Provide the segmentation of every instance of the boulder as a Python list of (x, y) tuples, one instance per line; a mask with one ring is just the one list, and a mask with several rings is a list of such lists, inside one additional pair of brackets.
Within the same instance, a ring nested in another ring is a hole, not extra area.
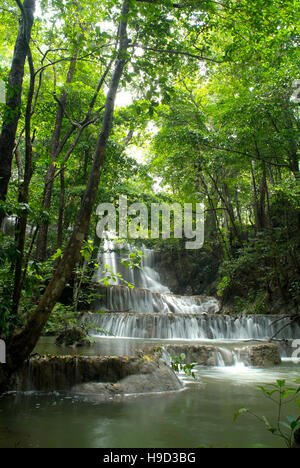
[(116, 394), (158, 392), (182, 389), (182, 384), (171, 368), (157, 356), (144, 355), (127, 357), (119, 356), (100, 357), (96, 356), (36, 356), (25, 362), (22, 369), (16, 374), (12, 390), (35, 390), (48, 392), (58, 390), (69, 390), (77, 392), (98, 391), (108, 396)]
[(203, 366), (232, 366), (236, 362), (241, 362), (247, 366), (264, 368), (279, 365), (281, 362), (280, 353), (277, 344), (263, 343), (262, 344), (256, 345), (251, 344), (244, 347), (231, 350), (219, 346), (203, 345), (175, 344), (167, 345), (164, 347), (167, 353), (171, 356), (180, 357), (181, 354), (185, 354), (184, 364), (189, 364), (194, 363)]
[(216, 349), (214, 346), (198, 345), (188, 345), (182, 344), (184, 345), (166, 345), (165, 349), (171, 357), (178, 357), (182, 354), (185, 354), (185, 358), (184, 362), (187, 364), (196, 363), (199, 365), (203, 365), (207, 366), (211, 365), (215, 365), (215, 357)]
[(167, 345), (164, 347), (167, 352), (171, 357), (173, 356), (178, 357), (182, 354), (185, 354), (185, 364), (189, 364), (196, 363), (197, 365), (206, 366), (231, 365), (233, 364), (233, 356), (231, 352), (223, 348), (207, 345), (171, 344), (173, 345)]
[(254, 345), (250, 345), (245, 347), (238, 350), (239, 359), (246, 365), (262, 368), (270, 367), (278, 365), (281, 363), (281, 359), (279, 351), (277, 344), (265, 343), (264, 344)]

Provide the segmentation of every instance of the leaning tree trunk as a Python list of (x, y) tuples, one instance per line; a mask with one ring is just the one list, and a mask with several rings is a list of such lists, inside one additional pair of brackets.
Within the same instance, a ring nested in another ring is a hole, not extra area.
[(9, 340), (7, 347), (7, 367), (6, 372), (13, 373), (31, 353), (35, 346), (50, 315), (56, 303), (60, 297), (79, 257), (83, 241), (88, 230), (91, 216), (97, 196), (99, 183), (102, 170), (106, 155), (106, 149), (112, 125), (114, 110), (115, 100), (120, 80), (127, 61), (128, 40), (127, 33), (127, 18), (129, 11), (127, 0), (124, 0), (121, 15), (119, 34), (120, 40), (118, 57), (107, 95), (105, 111), (103, 119), (102, 128), (98, 140), (95, 155), (88, 182), (74, 229), (69, 242), (65, 250), (64, 255), (57, 268), (52, 279), (49, 284), (37, 307), (28, 320), (25, 326), (16, 332), (13, 337)]
[[(35, 0), (24, 0), (23, 6), (20, 4), (22, 15), (20, 22), (19, 31), (16, 41), (10, 73), (8, 81), (8, 89), (6, 101), (6, 108), (0, 136), (0, 201), (5, 201), (8, 189), (8, 185), (11, 177), (11, 172), (15, 140), (20, 113), (23, 80), (24, 76), (24, 68), (29, 48), (32, 27), (34, 20)], [(4, 215), (3, 210), (0, 210), (0, 225), (3, 219)]]

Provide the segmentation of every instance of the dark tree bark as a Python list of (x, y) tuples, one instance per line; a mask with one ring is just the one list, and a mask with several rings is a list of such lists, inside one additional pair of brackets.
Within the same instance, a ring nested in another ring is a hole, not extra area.
[(95, 154), (87, 185), (75, 226), (69, 242), (65, 250), (64, 255), (57, 268), (54, 275), (47, 288), (38, 305), (29, 318), (25, 326), (17, 331), (9, 341), (7, 345), (7, 365), (6, 372), (13, 373), (23, 362), (27, 358), (34, 348), (51, 313), (56, 303), (59, 299), (72, 272), (79, 258), (83, 240), (87, 234), (92, 213), (97, 196), (100, 178), (106, 156), (106, 149), (112, 125), (114, 110), (115, 100), (118, 88), (127, 60), (128, 39), (127, 34), (127, 18), (129, 11), (127, 0), (124, 0), (122, 8), (119, 35), (120, 39), (118, 56), (106, 99), (106, 104), (101, 131), (98, 140)]
[[(32, 104), (33, 100), (35, 85), (35, 78), (33, 62), (31, 52), (29, 47), (28, 56), (28, 60), (30, 72), (30, 84), (27, 101), (25, 120), (25, 157), (24, 180), (20, 186), (18, 202), (22, 204), (27, 205), (29, 201), (29, 190), (31, 179), (33, 174), (32, 159), (32, 150), (31, 127)], [(17, 316), (22, 288), (23, 266), (25, 241), (28, 216), (27, 210), (23, 210), (22, 215), (18, 217), (16, 229), (16, 248), (17, 252), (15, 270), (13, 298), (13, 314)]]
[[(35, 0), (24, 0), (23, 5), (18, 1), (17, 2), (21, 10), (22, 14), (20, 22), (19, 31), (16, 42), (13, 57), (8, 83), (8, 89), (6, 101), (6, 111), (4, 117), (0, 138), (0, 201), (5, 201), (8, 189), (8, 185), (10, 180), (15, 140), (20, 113), (20, 109), (24, 74), (24, 68), (29, 48), (32, 27), (34, 22)], [(4, 215), (3, 211), (0, 210), (0, 225)]]

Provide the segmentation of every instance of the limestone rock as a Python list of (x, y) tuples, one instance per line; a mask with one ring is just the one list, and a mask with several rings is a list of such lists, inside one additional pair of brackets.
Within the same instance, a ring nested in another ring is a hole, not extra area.
[(255, 345), (251, 345), (246, 347), (239, 350), (239, 356), (241, 360), (247, 365), (254, 367), (258, 367), (263, 368), (275, 366), (280, 364), (281, 360), (278, 345), (269, 343), (265, 343), (263, 344)]
[(141, 357), (137, 356), (124, 357), (112, 356), (107, 357), (91, 356), (38, 356), (30, 359), (16, 375), (14, 389), (19, 390), (37, 390), (41, 391), (68, 390), (83, 392), (89, 391), (103, 393), (108, 397), (114, 394), (156, 392), (175, 390), (179, 390), (183, 385), (170, 367), (157, 357), (145, 355)]
[(226, 365), (233, 365), (233, 357), (232, 353), (224, 349), (214, 346), (208, 345), (199, 345), (179, 344), (177, 345), (169, 345), (165, 346), (165, 349), (170, 356), (174, 356), (178, 357), (182, 354), (185, 354), (185, 364), (197, 363), (197, 365), (208, 366), (216, 366), (221, 364)]

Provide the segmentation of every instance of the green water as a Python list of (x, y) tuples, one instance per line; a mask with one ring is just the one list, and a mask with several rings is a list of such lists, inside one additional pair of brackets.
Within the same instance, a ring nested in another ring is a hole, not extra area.
[[(288, 361), (284, 361), (280, 366), (264, 370), (247, 368), (243, 366), (205, 368), (200, 366), (197, 370), (197, 381), (187, 379), (185, 391), (173, 393), (125, 397), (112, 401), (101, 401), (97, 395), (18, 393), (7, 394), (0, 398), (0, 447), (83, 448), (192, 448), (204, 446), (241, 448), (260, 443), (274, 448), (283, 446), (280, 440), (270, 434), (257, 419), (248, 415), (241, 416), (237, 421), (233, 423), (233, 414), (239, 408), (246, 407), (261, 415), (267, 416), (270, 420), (274, 420), (276, 407), (257, 390), (258, 385), (272, 383), (278, 379), (285, 379), (292, 384), (300, 375), (300, 366)], [(115, 354), (122, 351), (122, 347), (136, 346), (135, 342), (115, 342), (115, 347), (106, 339), (96, 345), (106, 354), (107, 347), (113, 350)], [(287, 414), (299, 414), (299, 409), (294, 405), (286, 410)], [(49, 352), (50, 343), (46, 346), (47, 340), (39, 345)]]

